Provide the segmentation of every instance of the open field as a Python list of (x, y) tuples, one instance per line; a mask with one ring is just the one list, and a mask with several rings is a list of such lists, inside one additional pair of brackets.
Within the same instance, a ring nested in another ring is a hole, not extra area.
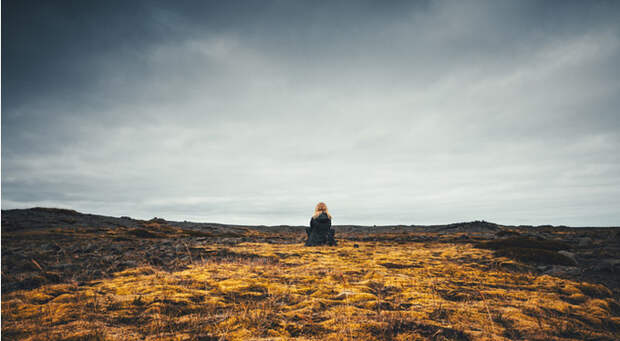
[[(72, 221), (65, 217), (73, 211), (3, 211), (2, 256), (2, 340), (143, 340), (453, 340), (615, 340), (620, 332), (620, 295), (618, 257), (620, 229), (577, 229), (546, 227), (508, 227), (482, 222), (431, 227), (337, 227), (338, 247), (303, 247), (303, 227), (249, 227), (169, 222), (159, 219), (150, 221), (108, 220), (91, 216), (88, 224), (83, 226), (85, 217), (76, 212)], [(32, 217), (28, 226), (14, 222), (24, 216)], [(49, 225), (36, 225), (45, 218)]]

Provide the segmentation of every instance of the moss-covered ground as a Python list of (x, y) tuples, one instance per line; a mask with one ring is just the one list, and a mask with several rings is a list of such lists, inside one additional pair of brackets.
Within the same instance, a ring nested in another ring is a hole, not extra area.
[(45, 284), (33, 289), (16, 290), (2, 294), (2, 340), (373, 340), (616, 340), (620, 332), (620, 307), (617, 296), (603, 285), (558, 278), (534, 272), (524, 265), (468, 243), (365, 241), (342, 240), (338, 247), (305, 247), (300, 243), (244, 242), (227, 246), (208, 243), (193, 245), (188, 268), (168, 272), (161, 268), (141, 264), (92, 281)]

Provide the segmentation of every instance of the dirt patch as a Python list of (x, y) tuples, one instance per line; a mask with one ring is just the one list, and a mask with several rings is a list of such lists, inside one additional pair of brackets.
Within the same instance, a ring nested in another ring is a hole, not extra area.
[(567, 250), (571, 248), (571, 246), (565, 242), (553, 240), (538, 239), (527, 237), (513, 237), (504, 239), (485, 241), (477, 244), (478, 247), (495, 250), (499, 250), (509, 248), (515, 248), (538, 249), (558, 251), (559, 250)]
[(565, 250), (570, 249), (570, 245), (564, 242), (552, 240), (543, 240), (524, 237), (510, 237), (512, 238), (479, 242), (476, 247), (494, 250), (496, 256), (511, 258), (521, 262), (533, 264), (545, 264), (575, 266), (576, 262), (570, 258), (557, 252), (559, 250)]
[(163, 238), (167, 237), (163, 234), (150, 231), (140, 228), (136, 228), (138, 229), (133, 229), (127, 232), (131, 235), (140, 238)]
[(387, 262), (386, 262), (378, 264), (380, 265), (387, 268), (394, 269), (416, 268), (422, 267), (421, 265), (415, 264), (403, 264)]

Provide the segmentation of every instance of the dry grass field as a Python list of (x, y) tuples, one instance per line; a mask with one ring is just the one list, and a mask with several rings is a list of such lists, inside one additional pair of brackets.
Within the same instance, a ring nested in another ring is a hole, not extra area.
[[(2, 340), (555, 340), (616, 340), (620, 331), (620, 307), (617, 290), (611, 290), (604, 285), (540, 273), (534, 266), (495, 254), (493, 250), (476, 247), (476, 243), (443, 241), (440, 237), (421, 242), (402, 239), (376, 238), (370, 241), (360, 241), (344, 233), (337, 247), (304, 247), (298, 234), (262, 240), (259, 232), (247, 230), (246, 237), (233, 243), (202, 236), (182, 236), (183, 230), (150, 223), (153, 235), (138, 242), (118, 237), (118, 233), (74, 229), (70, 241), (75, 244), (97, 242), (100, 248), (88, 252), (100, 257), (116, 243), (138, 246), (127, 251), (137, 255), (151, 245), (171, 240), (184, 247), (175, 249), (174, 260), (185, 264), (176, 268), (158, 266), (145, 254), (124, 269), (89, 277), (50, 275), (57, 260), (43, 254), (29, 254), (30, 272), (44, 279), (38, 282), (26, 281), (23, 275), (21, 288), (5, 286), (7, 281), (20, 279), (5, 266), (6, 261), (16, 263), (18, 258), (11, 258), (11, 247), (26, 238), (21, 232), (3, 232)], [(28, 232), (28, 244), (40, 246), (62, 230)], [(121, 229), (126, 236), (136, 234), (136, 229)], [(54, 254), (68, 257), (57, 249)], [(77, 254), (68, 256), (77, 261)]]

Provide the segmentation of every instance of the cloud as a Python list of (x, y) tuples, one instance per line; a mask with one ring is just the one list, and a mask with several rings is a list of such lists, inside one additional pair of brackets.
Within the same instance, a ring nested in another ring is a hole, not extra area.
[[(614, 19), (618, 9), (614, 3), (554, 5), (524, 2), (461, 3), (434, 1), (376, 7), (372, 2), (323, 5), (276, 2), (251, 8), (245, 6), (204, 4), (184, 7), (165, 3), (136, 4), (124, 11), (112, 4), (98, 15), (86, 8), (57, 8), (50, 17), (36, 24), (23, 15), (3, 25), (2, 209), (38, 205), (66, 207), (104, 214), (254, 224), (304, 224), (317, 201), (327, 202), (338, 224), (440, 223), (479, 219), (515, 224), (617, 225), (620, 215), (614, 210), (620, 198), (619, 122), (617, 116), (619, 84), (620, 27)], [(37, 58), (22, 45), (48, 38), (45, 27), (58, 34), (59, 46), (45, 45), (49, 53)], [(4, 74), (24, 56), (37, 72), (19, 69)], [(97, 26), (67, 19), (76, 12), (92, 17)], [(34, 25), (29, 33), (19, 33), (26, 24)], [(126, 40), (122, 33), (137, 28)], [(105, 42), (101, 48), (92, 39)]]

